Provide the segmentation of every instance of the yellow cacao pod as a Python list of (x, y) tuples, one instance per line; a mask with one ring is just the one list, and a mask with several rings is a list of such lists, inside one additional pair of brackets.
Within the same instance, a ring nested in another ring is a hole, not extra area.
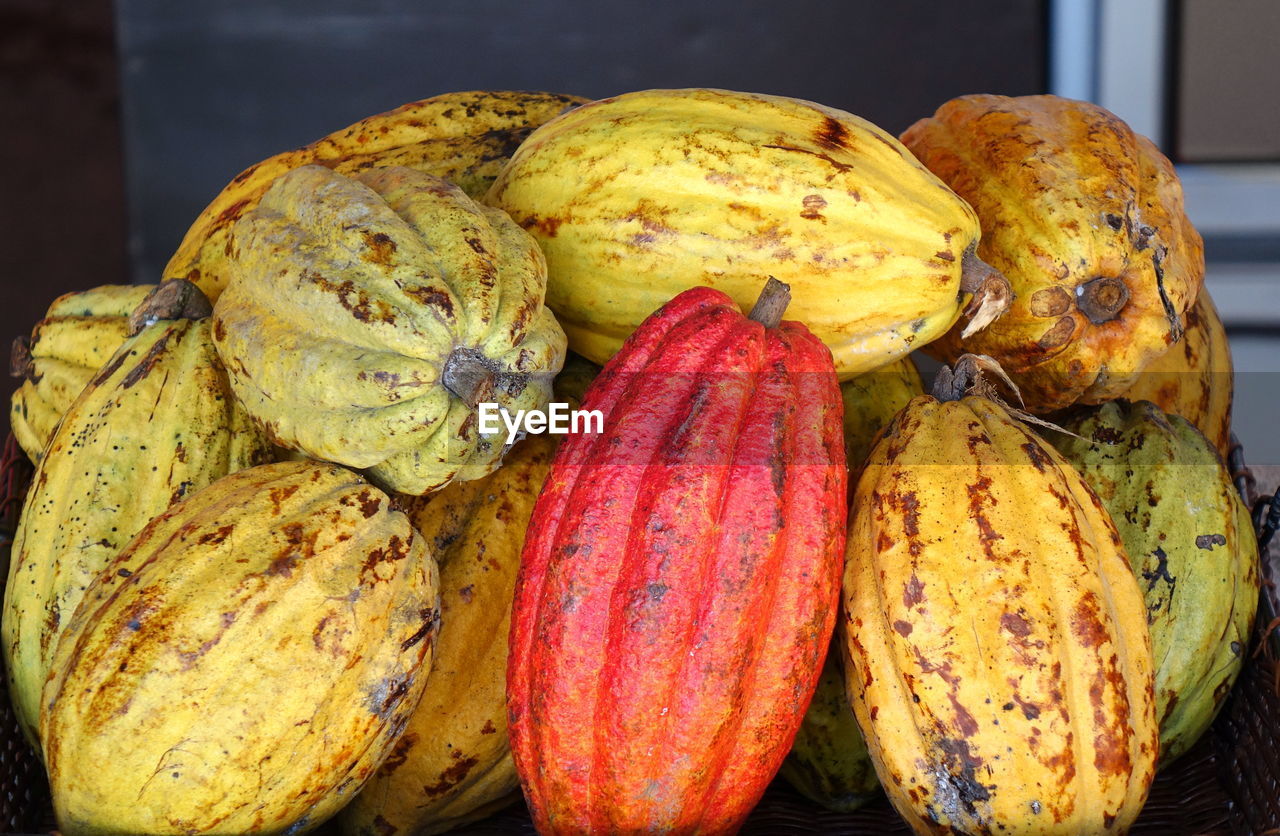
[(433, 551), (440, 565), (442, 628), (423, 697), (390, 757), (341, 817), (344, 832), (356, 836), (379, 836), (386, 833), (436, 834), (484, 816), (510, 802), (519, 785), (507, 734), (505, 687), (511, 603), (526, 529), (556, 446), (553, 436), (534, 436), (516, 445), (498, 470), (483, 479), (452, 484), (428, 496), (406, 500), (406, 513)]
[(1000, 405), (979, 395), (944, 401), (921, 395), (898, 415), (874, 448), (856, 489), (844, 581), (849, 695), (879, 776), (893, 805), (918, 833), (1100, 834), (1126, 832), (1143, 806), (1155, 769), (1158, 741), (1153, 692), (1153, 661), (1145, 605), (1115, 526), (1091, 490), (1059, 453), (1025, 428)]
[(540, 92), (468, 91), (447, 94), (409, 103), (387, 112), (371, 116), (303, 147), (273, 156), (242, 171), (214, 198), (189, 229), (163, 272), (164, 278), (185, 278), (195, 283), (214, 301), (227, 285), (227, 247), (232, 226), (245, 213), (254, 208), (275, 177), (303, 165), (318, 164), (349, 175), (377, 166), (404, 166), (448, 179), (474, 198), (483, 194), (508, 158), (534, 127), (568, 108), (587, 101), (579, 97)]
[(377, 168), (351, 179), (319, 166), (304, 166), (282, 176), (235, 226), (227, 268), (232, 281), (215, 305), (214, 336), (237, 396), (277, 443), (315, 458), (363, 469), (378, 483), (397, 492), (420, 495), (456, 479), (476, 479), (494, 470), (504, 449), (505, 431), (482, 434), (476, 415), (477, 402), (494, 402), (510, 411), (544, 408), (564, 356), (566, 338), (544, 304), (545, 263), (533, 240), (500, 211), (478, 205), (447, 181), (405, 168)]
[(37, 468), (18, 524), (0, 628), (11, 695), (20, 723), (35, 742), (40, 691), (50, 671), (57, 640), (93, 580), (140, 529), (172, 503), (230, 473), (266, 460), (270, 446), (233, 399), (225, 374), (213, 348), (206, 301), (203, 319), (189, 319), (150, 303), (172, 294), (156, 292), (140, 309), (165, 315), (130, 338), (116, 351), (66, 413)]
[(33, 462), (38, 462), (58, 423), (71, 404), (101, 367), (128, 337), (128, 316), (153, 289), (155, 285), (108, 285), (63, 295), (55, 299), (28, 339), (16, 342), (12, 372), (25, 379), (11, 398), (10, 426), (20, 446)]
[(94, 583), (58, 647), (57, 670), (44, 689), (41, 729), (59, 828), (68, 836), (177, 833), (292, 834), (314, 829), (349, 801), (386, 756), (420, 697), (439, 620), (437, 570), (424, 541), (385, 495), (350, 471), (331, 464), (286, 462), (245, 469), (222, 479), (171, 508), (145, 528)]
[(914, 398), (925, 393), (918, 370), (908, 356), (893, 363), (840, 384), (844, 410), (843, 420), (847, 461), (854, 480), (868, 456), (878, 433)]
[(1164, 412), (1181, 416), (1192, 423), (1211, 441), (1225, 461), (1230, 450), (1231, 420), (1233, 393), (1233, 365), (1225, 329), (1207, 288), (1202, 288), (1195, 304), (1186, 314), (1186, 328), (1182, 339), (1144, 369), (1134, 384), (1123, 395), (1130, 401), (1146, 400), (1155, 404)]
[(1172, 164), (1147, 140), (1100, 106), (1049, 96), (1008, 97), (980, 94), (953, 99), (903, 133), (902, 140), (917, 157), (975, 209), (984, 231), (977, 253), (1007, 276), (1016, 298), (1007, 313), (981, 333), (966, 336), (953, 331), (930, 347), (930, 353), (951, 361), (967, 351), (994, 357), (1020, 388), (1029, 410), (1045, 413), (1077, 403), (1098, 403), (1118, 396), (1135, 383), (1142, 371), (1182, 336), (1185, 315), (1202, 286), (1204, 267), (1201, 239), (1184, 213), (1182, 190)]
[(980, 229), (973, 211), (890, 135), (852, 114), (797, 99), (709, 89), (643, 91), (592, 102), (549, 121), (531, 134), (496, 180), (485, 201), (506, 211), (537, 238), (549, 262), (548, 302), (567, 332), (573, 350), (602, 365), (644, 318), (684, 289), (700, 285), (724, 291), (746, 310), (755, 302), (763, 277), (772, 275), (791, 287), (788, 317), (804, 322), (831, 350), (843, 379), (884, 366), (942, 334), (960, 317), (964, 291), (980, 291), (982, 307), (966, 327), (980, 328), (1007, 305), (1007, 284), (973, 256)]

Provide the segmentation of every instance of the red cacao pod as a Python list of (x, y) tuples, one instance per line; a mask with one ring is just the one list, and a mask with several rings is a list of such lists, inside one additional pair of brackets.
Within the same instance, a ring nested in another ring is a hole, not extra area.
[(513, 757), (537, 827), (543, 833), (730, 833), (737, 830), (786, 756), (816, 686), (837, 610), (847, 508), (840, 393), (830, 352), (802, 325), (761, 313), (765, 296), (748, 319), (724, 293), (700, 286), (680, 294), (644, 322), (586, 392), (583, 409), (603, 412), (603, 433), (565, 437), (534, 511), (515, 596), (508, 670), (508, 708)]

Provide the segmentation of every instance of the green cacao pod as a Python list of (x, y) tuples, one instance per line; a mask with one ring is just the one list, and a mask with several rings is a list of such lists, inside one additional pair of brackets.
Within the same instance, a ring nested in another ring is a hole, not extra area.
[(748, 320), (730, 297), (707, 287), (682, 292), (643, 323), (587, 390), (582, 409), (603, 411), (603, 433), (565, 435), (537, 503), (523, 553), (513, 610), (507, 692), (512, 751), (526, 799), (540, 833), (729, 833), (739, 827), (784, 759), (816, 686), (836, 615), (846, 490), (838, 385), (829, 350), (800, 323), (779, 322), (782, 311), (768, 287)]
[(1114, 519), (1144, 595), (1156, 666), (1155, 688), (1160, 729), (1162, 767), (1187, 750), (1211, 724), (1242, 666), (1258, 601), (1258, 550), (1250, 515), (1213, 445), (1183, 417), (1165, 414), (1151, 402), (1122, 400), (1075, 412), (1060, 423), (1080, 438), (1051, 433), (1049, 437), (1095, 491)]
[(450, 484), (434, 494), (403, 500), (409, 518), (434, 552), (440, 567), (442, 627), (423, 698), (391, 755), (341, 817), (344, 832), (356, 836), (382, 836), (387, 833), (436, 834), (484, 816), (511, 801), (519, 786), (507, 734), (505, 687), (511, 604), (525, 531), (555, 450), (555, 437), (542, 435), (518, 443), (497, 471), (482, 479)]
[[(134, 313), (136, 324), (155, 319), (120, 347), (68, 409), (37, 468), (19, 522), (5, 595), (2, 635), (11, 696), (20, 721), (34, 742), (40, 691), (50, 671), (57, 637), (70, 619), (90, 583), (141, 528), (176, 501), (227, 474), (267, 460), (269, 444), (234, 400), (211, 339), (208, 303), (191, 284), (181, 282), (156, 291)], [(188, 299), (175, 294), (185, 288), (194, 295)]]
[(879, 437), (856, 488), (844, 581), (846, 678), (854, 709), (886, 794), (916, 832), (943, 834), (1117, 834), (1127, 832), (1144, 804), (1156, 768), (1158, 737), (1153, 690), (1153, 661), (1144, 602), (1116, 528), (1098, 499), (1066, 460), (993, 400), (967, 392), (977, 358), (968, 357), (935, 379), (935, 395), (916, 398)]
[(439, 622), (438, 573), (424, 541), (384, 494), (350, 471), (331, 464), (286, 462), (249, 468), (227, 476), (170, 508), (138, 534), (89, 588), (82, 606), (58, 644), (56, 671), (44, 688), (41, 732), (59, 827), (66, 836), (185, 833), (294, 834), (313, 829), (351, 800), (388, 753), (421, 696)]
[(841, 812), (852, 812), (880, 795), (879, 784), (867, 746), (848, 700), (844, 676), (841, 667), (841, 649), (837, 646), (829, 654), (810, 705), (789, 753), (778, 773), (804, 796), (829, 809)]
[(320, 166), (303, 166), (278, 178), (256, 208), (239, 219), (230, 240), (229, 284), (215, 305), (214, 336), (237, 396), (278, 443), (315, 458), (361, 469), (386, 488), (416, 496), (455, 480), (478, 478), (494, 470), (504, 449), (505, 433), (481, 434), (475, 405), (489, 400), (512, 412), (545, 407), (565, 353), (564, 333), (544, 305), (545, 263), (534, 241), (500, 211), (476, 204), (457, 187), (439, 178), (401, 167), (372, 169), (351, 179)]
[(11, 399), (10, 426), (20, 446), (33, 462), (38, 461), (62, 416), (97, 372), (129, 336), (128, 316), (153, 289), (154, 285), (108, 285), (63, 295), (53, 302), (28, 339), (23, 337), (15, 343), (11, 372), (24, 380)]

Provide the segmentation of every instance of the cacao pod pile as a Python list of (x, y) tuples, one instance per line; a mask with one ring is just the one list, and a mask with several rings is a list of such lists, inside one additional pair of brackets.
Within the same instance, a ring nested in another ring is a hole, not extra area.
[[(1173, 168), (1152, 144), (1098, 106), (1050, 97), (962, 96), (895, 138), (855, 115), (796, 98), (700, 88), (636, 91), (592, 102), (558, 94), (473, 91), (416, 101), (245, 169), (195, 219), (157, 286), (104, 286), (59, 297), (15, 352), (11, 430), (36, 466), (9, 565), (0, 633), (13, 705), (47, 770), (64, 835), (339, 832), (353, 836), (446, 833), (522, 798), (542, 834), (737, 832), (777, 774), (833, 816), (876, 801), (919, 833), (1125, 833), (1140, 814), (1155, 772), (1189, 749), (1214, 719), (1248, 656), (1260, 581), (1252, 523), (1223, 464), (1231, 439), (1231, 356)], [(945, 362), (927, 396), (912, 355), (917, 348)], [(554, 427), (559, 406), (575, 410), (570, 429)]]

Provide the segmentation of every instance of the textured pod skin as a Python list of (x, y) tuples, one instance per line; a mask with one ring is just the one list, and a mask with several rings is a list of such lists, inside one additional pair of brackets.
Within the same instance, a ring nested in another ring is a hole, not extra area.
[(1016, 297), (1008, 312), (984, 331), (963, 340), (954, 330), (929, 350), (950, 361), (967, 351), (994, 357), (1019, 387), (1030, 411), (1047, 412), (1077, 403), (1097, 403), (1119, 396), (1137, 380), (1139, 373), (1181, 337), (1186, 314), (1202, 285), (1204, 265), (1201, 239), (1184, 214), (1182, 189), (1170, 162), (1147, 140), (1102, 107), (1051, 96), (1007, 97), (977, 94), (951, 100), (903, 133), (902, 142), (926, 165), (976, 210), (984, 233), (977, 254), (1008, 277)]
[(1165, 414), (1150, 402), (1116, 401), (1080, 411), (1061, 423), (1080, 438), (1053, 433), (1049, 437), (1095, 491), (1117, 525), (1145, 598), (1156, 668), (1155, 689), (1162, 767), (1186, 751), (1212, 723), (1242, 666), (1256, 610), (1259, 580), (1257, 544), (1250, 515), (1211, 443), (1183, 417)]
[(1225, 461), (1231, 446), (1231, 417), (1233, 394), (1233, 366), (1225, 328), (1206, 287), (1202, 288), (1196, 302), (1186, 314), (1186, 328), (1183, 339), (1146, 367), (1133, 385), (1124, 394), (1129, 401), (1147, 400), (1156, 404), (1163, 412), (1182, 416), (1196, 426), (1214, 445)]
[(588, 389), (582, 408), (602, 410), (604, 433), (565, 436), (537, 504), (522, 558), (513, 611), (507, 693), (513, 756), (536, 825), (541, 833), (728, 833), (738, 828), (785, 757), (816, 684), (836, 617), (846, 486), (837, 383), (828, 350), (799, 323), (770, 328), (744, 318), (731, 298), (707, 287), (683, 292), (644, 323)]
[(40, 726), (59, 826), (64, 834), (298, 834), (315, 827), (346, 804), (387, 755), (421, 696), (439, 623), (438, 572), (424, 542), (386, 496), (353, 472), (330, 464), (286, 462), (243, 469), (191, 496), (148, 524), (97, 580), (59, 644), (55, 672), (45, 687)]
[(1058, 453), (1013, 419), (1003, 407), (980, 396), (943, 403), (923, 395), (902, 412), (877, 443), (857, 485), (844, 579), (849, 697), (867, 739), (878, 775), (893, 805), (918, 833), (993, 834), (1093, 834), (1126, 832), (1142, 807), (1155, 770), (1158, 741), (1153, 695), (1153, 663), (1144, 602), (1115, 527), (1095, 495)]
[(852, 812), (880, 795), (879, 784), (867, 746), (849, 702), (840, 660), (843, 655), (839, 646), (828, 656), (811, 703), (789, 753), (778, 773), (801, 794), (826, 808), (841, 812)]
[(925, 393), (918, 370), (910, 358), (903, 358), (895, 363), (840, 384), (844, 411), (844, 430), (846, 454), (851, 473), (856, 476), (871, 450), (878, 433), (914, 398)]
[(549, 470), (556, 438), (541, 434), (517, 443), (498, 470), (483, 479), (452, 484), (433, 494), (409, 500), (405, 511), (436, 557), (440, 568), (442, 627), (423, 698), (390, 757), (341, 816), (344, 833), (359, 836), (442, 833), (510, 803), (518, 785), (507, 733), (505, 689), (511, 605), (524, 537), (536, 498)]
[(699, 284), (720, 289), (746, 309), (756, 298), (762, 276), (775, 276), (792, 288), (789, 316), (805, 323), (831, 350), (842, 379), (886, 365), (945, 332), (960, 317), (962, 260), (980, 234), (973, 210), (918, 163), (891, 135), (849, 113), (794, 99), (710, 89), (646, 90), (593, 102), (547, 122), (518, 149), (485, 200), (505, 210), (540, 241), (549, 266), (548, 302), (568, 334), (572, 350), (603, 364), (647, 315), (679, 292)]
[(21, 371), (25, 380), (11, 397), (10, 426), (20, 446), (33, 462), (37, 462), (63, 415), (87, 384), (128, 337), (127, 317), (155, 286), (151, 285), (107, 285), (61, 296), (52, 303), (45, 316), (34, 328), (29, 343), (30, 362)]
[(39, 694), (51, 666), (57, 638), (75, 611), (87, 587), (138, 531), (173, 503), (229, 473), (267, 460), (270, 445), (235, 401), (213, 347), (208, 318), (158, 321), (124, 343), (68, 410), (38, 466), (19, 523), (5, 594), (2, 634), (11, 695), (20, 720), (33, 741), (38, 720)]
[(471, 91), (446, 94), (414, 102), (367, 118), (305, 146), (270, 157), (241, 172), (210, 203), (191, 226), (163, 272), (164, 278), (185, 278), (196, 284), (214, 301), (227, 286), (227, 246), (234, 223), (257, 204), (271, 183), (280, 175), (304, 165), (318, 164), (348, 175), (383, 166), (404, 166), (450, 180), (472, 197), (482, 196), (513, 152), (533, 128), (566, 109), (587, 101), (579, 97), (539, 92), (493, 91)]
[(316, 458), (366, 470), (376, 482), (398, 492), (420, 495), (456, 479), (479, 478), (497, 467), (507, 434), (481, 435), (473, 403), (450, 382), (449, 366), (458, 357), (467, 357), (490, 375), (490, 384), (474, 400), (493, 401), (512, 411), (545, 407), (564, 356), (566, 338), (544, 303), (545, 263), (533, 240), (500, 211), (480, 206), (446, 181), (402, 167), (375, 169), (351, 179), (319, 166), (305, 166), (284, 174), (235, 226), (228, 266), (232, 282), (216, 302), (214, 336), (238, 398), (279, 444)]

